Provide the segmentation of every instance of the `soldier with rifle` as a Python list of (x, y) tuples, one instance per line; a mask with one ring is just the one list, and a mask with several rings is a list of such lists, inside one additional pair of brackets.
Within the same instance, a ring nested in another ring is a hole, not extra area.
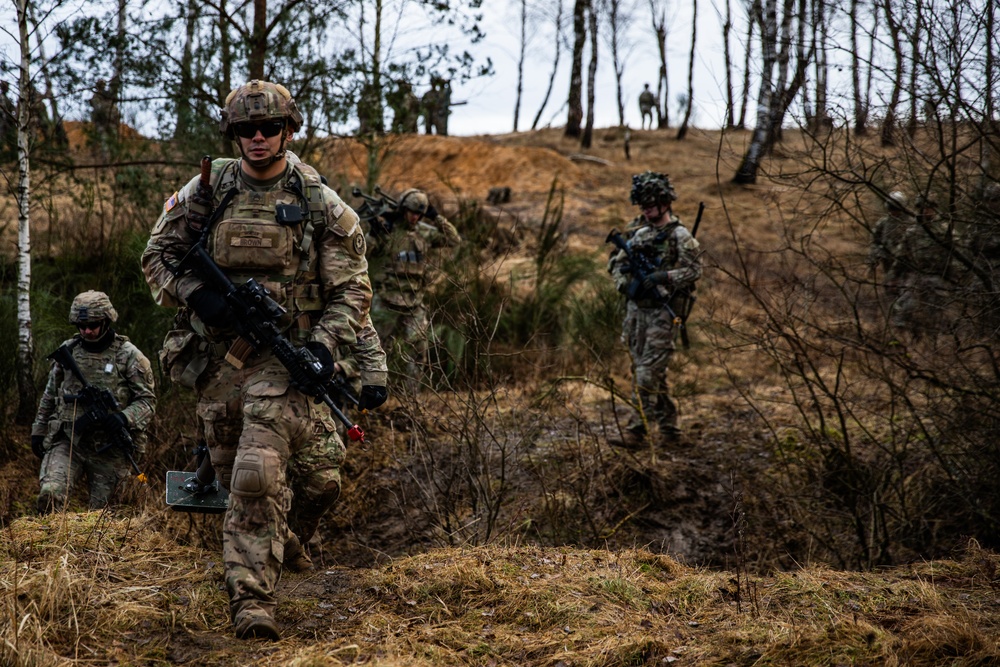
[(659, 431), (659, 444), (667, 449), (681, 442), (677, 407), (670, 394), (667, 378), (668, 364), (675, 349), (674, 334), (683, 324), (689, 310), (695, 285), (702, 272), (699, 243), (672, 212), (672, 202), (678, 199), (667, 175), (647, 171), (632, 177), (631, 202), (641, 208), (641, 220), (627, 240), (614, 230), (607, 239), (616, 246), (608, 262), (608, 269), (618, 289), (627, 299), (622, 338), (629, 348), (634, 368), (634, 401), (642, 410), (633, 412), (619, 438), (610, 440), (611, 444), (632, 448), (641, 447), (648, 433), (647, 424), (655, 424)]
[[(385, 355), (368, 315), (373, 292), (368, 278), (365, 237), (356, 213), (325, 185), (317, 171), (299, 160), (286, 146), (304, 121), (290, 93), (281, 85), (255, 79), (231, 92), (225, 102), (219, 130), (237, 146), (241, 158), (203, 161), (203, 171), (167, 200), (142, 257), (143, 270), (156, 302), (166, 307), (186, 307), (191, 330), (178, 329), (165, 364), (184, 363), (184, 376), (198, 395), (197, 409), (218, 481), (230, 494), (223, 522), (223, 554), (231, 617), (237, 638), (278, 640), (281, 634), (274, 618), (276, 585), (283, 567), (298, 570), (311, 567), (303, 548), (341, 492), (340, 468), (346, 452), (334, 420), (347, 421), (334, 398), (334, 350), (345, 345), (358, 364), (362, 386), (355, 408), (375, 409), (387, 400)], [(352, 424), (352, 438), (364, 438)]]
[(31, 449), (41, 459), (40, 482), (37, 510), (41, 514), (64, 509), (69, 490), (86, 474), (89, 484), (89, 505), (92, 510), (104, 508), (121, 482), (134, 471), (141, 481), (146, 481), (137, 464), (145, 452), (147, 428), (155, 411), (154, 379), (150, 362), (137, 347), (112, 328), (119, 315), (104, 292), (86, 291), (76, 296), (71, 304), (69, 320), (79, 332), (48, 357), (53, 361), (31, 432)]
[(387, 196), (376, 186), (377, 199), (356, 189), (354, 194), (365, 199), (359, 211), (369, 224), (368, 245), (373, 267), (372, 273), (376, 294), (373, 306), (373, 314), (379, 335), (392, 359), (404, 365), (405, 383), (409, 389), (416, 390), (428, 363), (430, 317), (425, 304), (425, 296), (435, 277), (435, 268), (432, 253), (457, 247), (462, 239), (454, 225), (437, 211), (423, 191), (413, 188), (404, 191), (397, 200)]

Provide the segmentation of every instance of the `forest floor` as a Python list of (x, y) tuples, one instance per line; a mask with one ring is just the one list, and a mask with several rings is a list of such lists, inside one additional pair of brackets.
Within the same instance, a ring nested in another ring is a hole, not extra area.
[[(971, 541), (951, 558), (858, 573), (789, 562), (768, 543), (767, 526), (744, 526), (736, 476), (751, 483), (770, 463), (757, 445), (769, 434), (729, 381), (711, 344), (730, 298), (724, 276), (741, 244), (765, 252), (784, 243), (775, 221), (798, 195), (772, 183), (739, 188), (729, 183), (745, 148), (747, 133), (692, 132), (684, 142), (674, 141), (674, 131), (632, 131), (627, 160), (621, 130), (595, 130), (594, 146), (586, 151), (556, 130), (478, 137), (403, 137), (388, 139), (378, 184), (389, 194), (420, 186), (446, 215), (472, 199), (511, 229), (542, 218), (553, 183), (564, 192), (563, 232), (568, 250), (606, 257), (605, 236), (612, 227), (623, 227), (636, 213), (628, 201), (631, 175), (649, 169), (670, 174), (679, 196), (674, 211), (691, 227), (701, 202), (706, 204), (698, 236), (707, 251), (692, 349), (677, 354), (674, 364), (688, 448), (672, 452), (630, 452), (606, 446), (610, 394), (603, 388), (573, 376), (540, 398), (539, 386), (496, 388), (494, 409), (484, 421), (526, 428), (511, 415), (547, 411), (523, 436), (528, 467), (509, 470), (506, 525), (527, 525), (544, 515), (553, 526), (594, 524), (585, 545), (552, 533), (545, 547), (514, 539), (488, 539), (468, 525), (445, 530), (446, 507), (427, 507), (428, 490), (456, 452), (420, 462), (414, 454), (418, 437), (457, 449), (467, 436), (468, 411), (481, 407), (478, 396), (423, 395), (419, 418), (398, 396), (364, 423), (372, 437), (367, 447), (349, 453), (343, 499), (312, 548), (316, 571), (282, 576), (277, 617), (284, 638), (276, 643), (237, 640), (231, 635), (216, 515), (180, 515), (162, 506), (162, 482), (135, 491), (139, 511), (72, 512), (41, 518), (30, 514), (36, 461), (28, 451), (0, 467), (0, 611), (5, 617), (0, 665), (347, 665), (528, 665), (541, 667), (657, 665), (1000, 665), (1000, 558)], [(349, 188), (362, 182), (365, 148), (344, 138), (306, 155), (352, 205)], [(831, 223), (832, 244), (861, 259), (865, 250), (855, 229)], [(774, 380), (749, 354), (741, 371), (764, 392)], [(494, 207), (483, 203), (491, 187), (510, 187), (511, 201)], [(502, 261), (526, 262), (532, 250), (530, 235)], [(627, 387), (627, 356), (611, 377)], [(184, 401), (171, 393), (166, 411), (184, 412)], [(178, 432), (157, 432), (161, 447), (178, 440)], [(566, 486), (541, 487), (538, 481), (559, 477)]]

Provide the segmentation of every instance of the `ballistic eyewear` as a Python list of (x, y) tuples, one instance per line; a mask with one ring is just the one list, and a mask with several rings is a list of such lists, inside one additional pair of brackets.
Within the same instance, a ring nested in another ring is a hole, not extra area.
[(282, 133), (285, 127), (284, 121), (277, 120), (260, 123), (245, 123), (234, 125), (234, 131), (237, 136), (246, 139), (253, 139), (259, 131), (264, 138), (271, 138), (277, 136)]

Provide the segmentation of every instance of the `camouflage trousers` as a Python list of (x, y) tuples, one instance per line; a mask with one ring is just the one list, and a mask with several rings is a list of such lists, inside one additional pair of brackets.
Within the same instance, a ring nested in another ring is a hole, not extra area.
[(199, 400), (197, 408), (213, 465), (221, 483), (231, 494), (223, 525), (223, 558), (233, 620), (240, 612), (259, 610), (272, 616), (276, 602), (274, 594), (284, 559), (285, 544), (297, 537), (303, 545), (312, 537), (322, 516), (333, 506), (340, 494), (340, 467), (346, 452), (328, 408), (290, 386), (287, 370), (269, 353), (249, 359), (243, 369), (236, 369), (220, 359), (213, 359), (198, 382)]
[[(675, 434), (679, 431), (677, 406), (671, 398), (667, 377), (668, 366), (675, 349), (673, 337), (673, 321), (668, 311), (663, 307), (643, 308), (630, 301), (627, 305), (622, 334), (623, 342), (628, 346), (634, 366), (635, 382), (633, 400), (641, 404), (646, 420), (659, 426), (661, 435)], [(628, 429), (637, 432), (645, 432), (646, 426), (640, 414), (633, 412), (628, 423)]]
[(429, 363), (428, 359), (430, 322), (426, 307), (421, 304), (410, 307), (392, 306), (380, 301), (377, 296), (372, 308), (374, 324), (391, 363), (404, 366), (399, 371), (405, 372), (408, 384), (415, 389)]
[(98, 454), (93, 443), (85, 443), (72, 446), (68, 438), (57, 437), (44, 455), (39, 472), (40, 492), (36, 503), (39, 513), (63, 510), (69, 490), (86, 474), (89, 485), (89, 506), (91, 510), (105, 508), (120, 482), (130, 475), (129, 463), (123, 453), (114, 447)]

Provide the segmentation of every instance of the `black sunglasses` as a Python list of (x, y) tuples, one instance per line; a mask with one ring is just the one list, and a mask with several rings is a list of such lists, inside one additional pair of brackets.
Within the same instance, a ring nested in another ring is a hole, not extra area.
[(246, 139), (251, 139), (255, 137), (258, 131), (266, 138), (274, 137), (282, 133), (285, 127), (285, 122), (280, 120), (260, 123), (245, 123), (234, 125), (234, 131), (237, 136)]

